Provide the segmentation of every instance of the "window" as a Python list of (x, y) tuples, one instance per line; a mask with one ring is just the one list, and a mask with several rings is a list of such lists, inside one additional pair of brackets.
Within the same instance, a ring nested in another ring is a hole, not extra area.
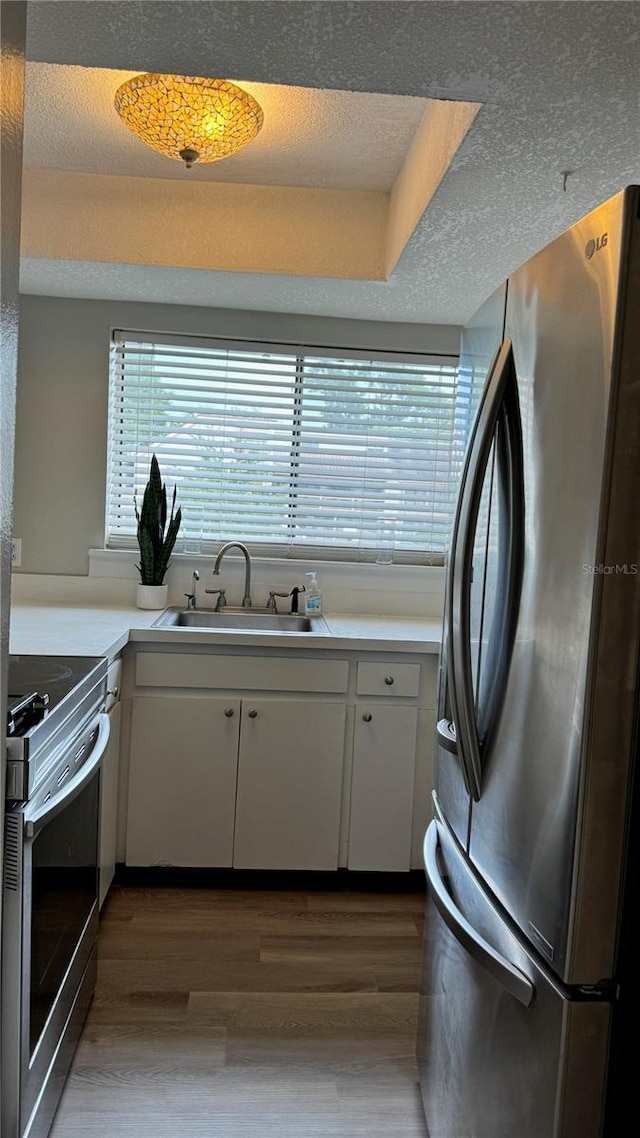
[(335, 352), (320, 349), (116, 332), (113, 337), (110, 397), (107, 545), (117, 548), (132, 546), (135, 535), (134, 492), (140, 494), (146, 482), (151, 454), (156, 453), (167, 488), (176, 484), (184, 518), (182, 537), (197, 533), (215, 549), (221, 540), (238, 539), (273, 555), (365, 558), (380, 543), (380, 534), (411, 562), (446, 550), (462, 448), (455, 359), (451, 357)]

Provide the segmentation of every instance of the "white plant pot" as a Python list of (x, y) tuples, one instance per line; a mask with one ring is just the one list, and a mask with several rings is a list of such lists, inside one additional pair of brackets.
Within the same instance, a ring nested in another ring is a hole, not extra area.
[(138, 608), (150, 610), (160, 610), (167, 607), (168, 599), (168, 584), (156, 585), (149, 585), (137, 584), (136, 589), (136, 604)]

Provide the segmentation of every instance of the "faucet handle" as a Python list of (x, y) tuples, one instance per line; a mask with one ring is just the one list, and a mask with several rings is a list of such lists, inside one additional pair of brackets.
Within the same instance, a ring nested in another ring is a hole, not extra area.
[(217, 595), (217, 600), (215, 606), (214, 611), (219, 612), (226, 606), (226, 591), (223, 589), (205, 589), (205, 593), (210, 594)]
[(287, 598), (290, 594), (286, 593), (274, 591), (270, 591), (268, 600), (267, 605), (267, 609), (277, 614), (277, 607), (276, 598)]

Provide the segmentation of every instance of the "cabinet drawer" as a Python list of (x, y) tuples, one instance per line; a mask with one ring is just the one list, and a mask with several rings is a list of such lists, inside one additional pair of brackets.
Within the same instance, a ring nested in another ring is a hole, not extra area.
[(137, 654), (135, 681), (137, 686), (155, 687), (231, 689), (262, 691), (281, 691), (331, 693), (347, 692), (348, 662), (280, 657), (250, 657), (147, 652)]
[(420, 679), (420, 665), (413, 663), (400, 663), (396, 662), (382, 663), (370, 663), (360, 662), (358, 666), (356, 691), (357, 695), (395, 696), (414, 697), (418, 695)]
[(121, 681), (122, 667), (122, 661), (119, 659), (112, 662), (108, 669), (107, 678), (106, 712), (112, 707), (120, 700), (122, 680)]

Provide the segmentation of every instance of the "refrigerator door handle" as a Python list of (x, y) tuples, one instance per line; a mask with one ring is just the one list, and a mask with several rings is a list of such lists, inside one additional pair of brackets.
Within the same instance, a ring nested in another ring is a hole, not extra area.
[(457, 592), (456, 570), (460, 538), (462, 505), (471, 469), (472, 455), (476, 446), (478, 433), (481, 429), (482, 410), (487, 402), (502, 348), (502, 344), (497, 350), (488, 372), (487, 380), (469, 438), (461, 479), (452, 529), (451, 549), (447, 568), (445, 598), (445, 633), (447, 649), (446, 664), (446, 680), (452, 717), (448, 731), (443, 729), (447, 719), (439, 719), (435, 733), (439, 743), (447, 752), (458, 755), (466, 792), (477, 800), (481, 789), (474, 779), (465, 747), (459, 747), (457, 726), (459, 701), (456, 690), (456, 669), (454, 665), (454, 596)]
[(535, 987), (526, 975), (493, 948), (470, 924), (455, 904), (441, 875), (438, 860), (439, 833), (438, 823), (435, 819), (429, 824), (424, 843), (424, 864), (428, 886), (435, 905), (441, 917), (455, 938), (473, 959), (519, 1002), (526, 1007), (530, 1007), (535, 995)]
[(524, 563), (524, 484), (522, 436), (518, 393), (514, 372), (504, 391), (502, 405), (496, 428), (496, 444), (499, 506), (501, 517), (499, 539), (499, 574), (495, 590), (502, 603), (495, 607), (479, 686), (478, 733), (481, 747), (488, 746), (502, 710), (517, 622)]
[(460, 758), (469, 792), (474, 801), (480, 800), (482, 768), (476, 718), (469, 633), (470, 619), (470, 595), (475, 527), (485, 473), (507, 382), (513, 367), (512, 342), (506, 337), (496, 356), (488, 378), (467, 457), (455, 518), (447, 596), (447, 626), (448, 632), (447, 659), (449, 690)]

